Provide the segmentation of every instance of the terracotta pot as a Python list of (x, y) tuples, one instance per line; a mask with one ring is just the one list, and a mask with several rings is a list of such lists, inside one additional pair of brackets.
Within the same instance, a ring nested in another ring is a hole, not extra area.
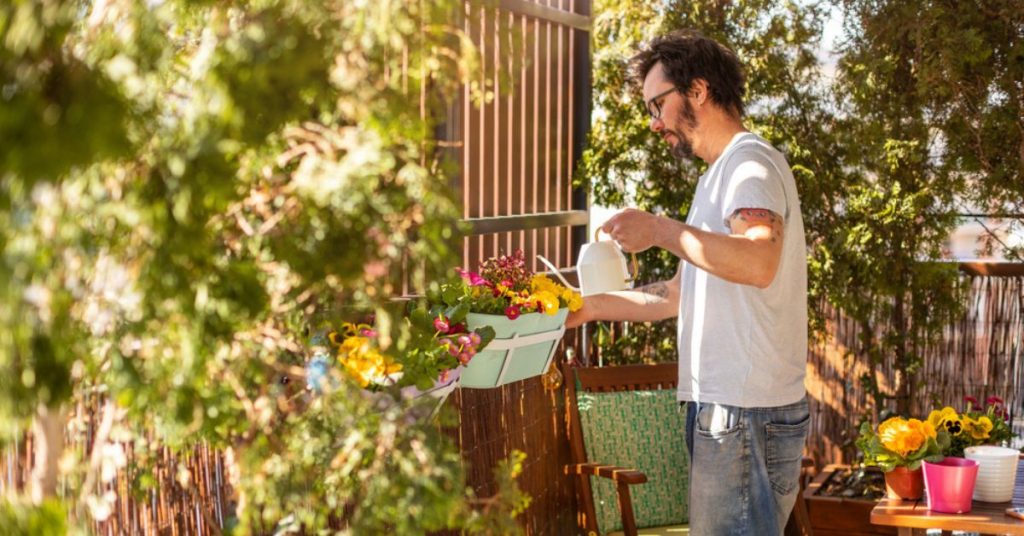
[(885, 479), (888, 497), (893, 499), (914, 500), (920, 499), (923, 495), (924, 491), (924, 481), (922, 468), (911, 471), (904, 467), (897, 467), (891, 471), (885, 473)]

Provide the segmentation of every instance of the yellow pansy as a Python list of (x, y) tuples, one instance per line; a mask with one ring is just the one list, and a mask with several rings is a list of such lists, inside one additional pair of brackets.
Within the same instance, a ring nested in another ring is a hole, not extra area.
[(554, 292), (547, 290), (541, 290), (539, 291), (535, 291), (529, 298), (531, 302), (540, 304), (540, 308), (545, 314), (554, 315), (558, 312), (560, 305), (557, 296)]
[(970, 435), (975, 440), (987, 439), (989, 436), (993, 428), (993, 422), (986, 416), (981, 416), (976, 420), (972, 419), (968, 417), (964, 419), (964, 428)]
[(929, 414), (928, 423), (932, 424), (937, 429), (944, 429), (952, 435), (956, 436), (961, 434), (963, 430), (963, 425), (962, 418), (958, 412), (952, 408), (947, 406), (940, 410), (934, 410)]

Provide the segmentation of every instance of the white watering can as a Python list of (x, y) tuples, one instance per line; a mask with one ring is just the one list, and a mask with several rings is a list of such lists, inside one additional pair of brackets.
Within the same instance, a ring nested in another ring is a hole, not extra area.
[(570, 288), (586, 296), (627, 289), (635, 279), (638, 272), (638, 264), (635, 254), (632, 254), (633, 276), (629, 274), (626, 258), (614, 241), (598, 241), (600, 229), (595, 232), (595, 241), (585, 244), (581, 248), (577, 265), (577, 273), (581, 288), (576, 288), (569, 284), (554, 265), (545, 257), (538, 255), (538, 259), (550, 269), (566, 287)]

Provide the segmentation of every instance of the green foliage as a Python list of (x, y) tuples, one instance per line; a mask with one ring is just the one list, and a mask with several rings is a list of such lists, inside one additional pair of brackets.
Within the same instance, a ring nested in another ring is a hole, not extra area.
[(470, 513), (470, 517), (466, 525), (468, 532), (491, 535), (523, 535), (523, 529), (513, 520), (530, 506), (532, 499), (518, 488), (515, 479), (521, 474), (526, 454), (515, 449), (507, 459), (499, 463), (494, 472), (498, 491), (495, 496), (474, 501), (480, 508)]
[[(123, 155), (128, 148), (125, 120), (129, 112), (116, 84), (109, 78), (66, 49), (65, 44), (73, 30), (78, 7), (74, 2), (46, 1), (5, 2), (0, 8), (0, 137), (0, 168), (3, 174), (16, 174), (30, 184), (35, 180), (61, 174), (74, 166), (87, 165), (98, 159)], [(0, 192), (0, 202), (10, 199)]]
[[(57, 406), (74, 397), (102, 395), (116, 402), (116, 435), (96, 440), (133, 443), (142, 484), (163, 443), (184, 453), (201, 440), (235, 452), (240, 527), (247, 530), (294, 522), (313, 533), (324, 528), (332, 511), (352, 530), (416, 532), (455, 526), (470, 519), (457, 453), (420, 404), (404, 404), (389, 393), (366, 394), (349, 382), (319, 398), (304, 391), (304, 336), (318, 314), (345, 309), (374, 312), (382, 351), (415, 354), (424, 341), (388, 302), (404, 288), (423, 294), (428, 283), (454, 263), (458, 208), (449, 186), (449, 169), (433, 138), (449, 97), (466, 82), (480, 98), (481, 62), (469, 37), (449, 21), (466, 8), (462, 1), (307, 2), (292, 0), (213, 2), (118, 0), (97, 3), (25, 0), (0, 6), (0, 315), (0, 423), (6, 435), (19, 435), (38, 404)], [(77, 515), (109, 499), (97, 494), (95, 469), (85, 465), (65, 476)], [(437, 371), (439, 359), (409, 374), (418, 383)]]
[[(833, 162), (831, 136), (825, 132), (823, 97), (815, 92), (816, 66), (814, 51), (821, 32), (823, 8), (819, 3), (801, 4), (764, 0), (712, 4), (680, 1), (632, 2), (621, 0), (604, 0), (596, 3), (592, 36), (594, 49), (593, 76), (595, 118), (576, 182), (593, 190), (593, 203), (609, 206), (632, 206), (682, 220), (687, 216), (696, 182), (705, 167), (704, 163), (677, 160), (670, 155), (668, 145), (651, 133), (640, 94), (627, 86), (626, 63), (641, 42), (672, 30), (691, 27), (733, 48), (746, 66), (747, 83), (748, 125), (786, 152), (801, 186), (806, 180), (827, 181), (841, 169)], [(607, 362), (671, 361), (677, 359), (674, 323), (665, 322), (624, 327), (609, 348), (605, 339), (602, 351)], [(678, 268), (678, 259), (666, 251), (654, 249), (640, 254), (640, 282), (671, 279)], [(599, 329), (598, 338), (608, 332)]]
[(64, 536), (70, 533), (66, 520), (67, 514), (64, 507), (59, 501), (51, 499), (45, 501), (39, 505), (33, 505), (27, 501), (6, 499), (0, 502), (0, 527), (3, 527), (4, 534), (11, 536)]

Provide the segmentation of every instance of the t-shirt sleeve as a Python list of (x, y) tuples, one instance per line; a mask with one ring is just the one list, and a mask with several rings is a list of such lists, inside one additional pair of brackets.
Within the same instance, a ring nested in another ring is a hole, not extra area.
[(767, 156), (749, 152), (744, 152), (736, 155), (726, 170), (725, 193), (722, 205), (723, 209), (722, 220), (727, 221), (736, 210), (748, 208), (769, 210), (785, 218), (787, 202), (782, 181), (775, 166), (770, 161)]

